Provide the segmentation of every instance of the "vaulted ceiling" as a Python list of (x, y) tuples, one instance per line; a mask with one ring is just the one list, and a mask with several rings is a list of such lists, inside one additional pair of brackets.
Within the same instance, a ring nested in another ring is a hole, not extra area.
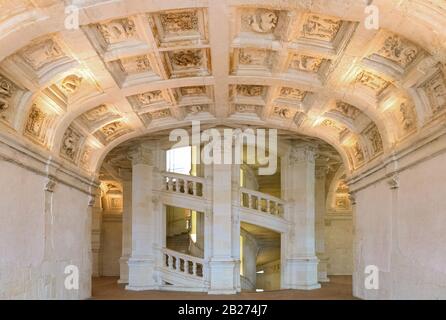
[[(445, 124), (446, 96), (446, 0), (372, 1), (379, 9), (379, 29), (366, 29), (365, 1), (282, 1), (195, 0), (172, 1), (12, 0), (0, 2), (0, 134), (2, 138), (86, 173), (97, 172), (106, 154), (121, 143), (133, 138), (189, 124), (194, 119), (210, 124), (272, 127), (322, 139), (333, 146), (341, 155), (349, 174), (381, 160), (426, 137)], [(75, 13), (79, 13), (80, 28), (76, 28)]]

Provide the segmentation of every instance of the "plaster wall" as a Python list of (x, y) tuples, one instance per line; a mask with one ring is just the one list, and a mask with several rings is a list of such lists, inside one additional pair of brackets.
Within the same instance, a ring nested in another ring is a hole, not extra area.
[[(446, 223), (446, 200), (444, 186), (446, 179), (446, 171), (444, 167), (446, 160), (446, 154), (444, 153), (435, 157), (417, 164), (399, 173), (399, 180), (398, 187), (394, 189), (389, 188), (388, 181), (382, 180), (356, 192), (355, 235), (355, 269), (353, 289), (356, 297), (371, 299), (446, 299), (446, 251), (444, 245), (446, 238), (446, 234), (443, 227)], [(368, 290), (364, 288), (364, 267), (371, 264), (379, 267), (379, 290)]]
[[(91, 265), (90, 250), (91, 224), (88, 203), (88, 195), (58, 182), (54, 188), (54, 192), (49, 192), (44, 190), (47, 179), (30, 171), (10, 162), (0, 161), (0, 175), (3, 181), (8, 181), (8, 187), (2, 190), (2, 201), (0, 207), (0, 232), (1, 236), (0, 249), (0, 298), (17, 299), (82, 299), (90, 297), (91, 291)], [(64, 284), (66, 276), (64, 270), (67, 265), (76, 265), (79, 270), (79, 290), (66, 290)], [(26, 194), (26, 201), (22, 198)]]

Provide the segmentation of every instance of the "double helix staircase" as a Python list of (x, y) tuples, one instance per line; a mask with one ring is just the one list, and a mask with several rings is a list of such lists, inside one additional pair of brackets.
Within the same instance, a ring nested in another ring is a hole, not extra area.
[[(190, 252), (202, 252), (203, 248), (191, 248), (193, 244), (188, 233), (167, 237), (167, 247), (160, 250), (162, 257), (162, 262), (158, 269), (159, 274), (162, 281), (162, 288), (166, 290), (185, 291), (207, 291), (209, 286), (208, 263), (206, 259), (191, 255)], [(263, 193), (245, 188), (239, 188), (239, 203), (236, 208), (240, 214), (240, 221), (258, 225), (279, 232), (288, 232), (289, 223), (284, 216), (287, 204), (282, 199)], [(206, 189), (208, 184), (205, 178), (175, 173), (165, 172), (161, 175), (163, 180), (161, 193), (161, 200), (164, 205), (189, 208), (203, 213), (212, 201), (209, 197), (210, 192)]]

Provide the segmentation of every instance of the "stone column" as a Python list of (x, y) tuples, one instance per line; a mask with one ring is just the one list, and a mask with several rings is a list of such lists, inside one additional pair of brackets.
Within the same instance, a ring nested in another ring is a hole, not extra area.
[(156, 218), (153, 209), (152, 195), (154, 182), (153, 175), (154, 167), (152, 150), (142, 145), (131, 152), (130, 156), (132, 160), (132, 248), (131, 255), (128, 261), (129, 273), (129, 283), (125, 288), (131, 290), (149, 290), (158, 288), (155, 281), (155, 256), (154, 247), (156, 223)]
[(286, 256), (282, 258), (284, 269), (282, 283), (282, 288), (287, 289), (298, 289), (307, 290), (321, 288), (317, 280), (317, 270), (318, 260), (315, 253), (315, 175), (314, 148), (310, 145), (293, 143), (290, 147), (285, 157), (282, 158), (282, 167), (281, 167), (283, 199), (287, 201), (285, 213), (285, 218), (291, 222), (290, 232), (282, 237), (282, 253)]
[(315, 214), (316, 220), (315, 224), (316, 244), (316, 254), (319, 260), (318, 269), (318, 282), (329, 282), (329, 278), (327, 276), (327, 268), (328, 258), (325, 254), (325, 223), (324, 221), (326, 209), (326, 191), (325, 193), (326, 176), (328, 172), (328, 168), (326, 164), (321, 165), (317, 164), (315, 172), (316, 172), (315, 193)]
[[(212, 244), (212, 251), (209, 264), (210, 272), (210, 285), (209, 294), (233, 294), (237, 292), (237, 287), (236, 266), (238, 262), (234, 257), (233, 250), (234, 244), (232, 206), (232, 164), (223, 164), (222, 160), (222, 164), (213, 163), (212, 168), (213, 183), (212, 192), (213, 203), (212, 208)], [(214, 155), (221, 155), (224, 160), (224, 147), (214, 148)], [(231, 152), (231, 148), (227, 148), (226, 152)]]
[(102, 272), (102, 262), (101, 255), (102, 257), (101, 248), (101, 241), (102, 219), (101, 192), (100, 189), (95, 196), (94, 204), (91, 210), (92, 214), (91, 231), (92, 232), (91, 237), (92, 262), (92, 276), (97, 277), (101, 276)]
[[(129, 270), (128, 269), (128, 260), (132, 252), (132, 180), (128, 179), (122, 179), (123, 195), (122, 232), (122, 254), (120, 260), (120, 278), (117, 283), (128, 283)], [(128, 178), (128, 176), (124, 176), (123, 178)]]

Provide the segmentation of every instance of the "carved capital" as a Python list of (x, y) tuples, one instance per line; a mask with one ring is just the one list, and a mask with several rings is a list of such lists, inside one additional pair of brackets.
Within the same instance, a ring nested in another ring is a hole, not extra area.
[(316, 166), (315, 169), (315, 175), (317, 179), (321, 179), (325, 178), (329, 171), (329, 167), (326, 165), (322, 165), (320, 166)]
[(351, 192), (350, 192), (348, 197), (349, 197), (350, 202), (352, 205), (356, 205), (356, 198), (355, 193)]
[(291, 164), (302, 162), (309, 162), (314, 163), (315, 161), (315, 147), (311, 145), (305, 144), (292, 144), (290, 150), (289, 149), (288, 159), (290, 164)]
[(50, 177), (49, 177), (46, 182), (45, 185), (44, 190), (52, 193), (52, 191), (53, 193), (56, 185), (56, 180), (54, 178)]
[(153, 157), (152, 150), (146, 147), (142, 146), (138, 146), (130, 151), (128, 155), (129, 159), (132, 160), (132, 165), (143, 164), (149, 165), (153, 165)]
[(393, 174), (387, 181), (388, 186), (389, 184), (390, 189), (395, 189), (399, 188), (399, 178), (398, 174)]

